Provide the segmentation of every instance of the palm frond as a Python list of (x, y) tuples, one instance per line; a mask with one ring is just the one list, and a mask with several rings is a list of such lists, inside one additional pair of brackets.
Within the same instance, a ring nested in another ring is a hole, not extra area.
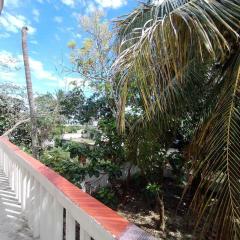
[(157, 1), (149, 1), (152, 3), (146, 4), (140, 4), (142, 5), (127, 16), (123, 16), (120, 20), (116, 21), (117, 31), (118, 35), (118, 39), (120, 42), (124, 41), (128, 39), (140, 37), (141, 35), (142, 28), (150, 26), (155, 22), (161, 19), (162, 19), (168, 14), (179, 7), (190, 1), (191, 0), (165, 0), (161, 1), (155, 0)]
[(203, 223), (203, 233), (215, 231), (216, 239), (240, 239), (240, 161), (240, 149), (239, 145), (240, 127), (240, 52), (238, 51), (228, 70), (224, 73), (224, 80), (225, 84), (222, 91), (220, 99), (212, 115), (205, 126), (202, 128), (194, 145), (198, 150), (197, 160), (193, 163), (193, 176), (201, 175), (201, 179), (192, 203), (192, 208), (196, 211), (198, 218), (197, 224)]
[[(141, 30), (141, 34), (139, 38), (123, 40), (121, 46), (122, 50), (114, 65), (116, 72), (120, 73), (121, 77), (118, 87), (118, 96), (120, 96), (120, 125), (124, 128), (124, 108), (129, 85), (131, 81), (135, 80), (144, 103), (145, 110), (149, 117), (155, 112), (157, 106), (161, 111), (166, 110), (169, 106), (170, 102), (172, 107), (177, 100), (179, 94), (174, 87), (173, 81), (177, 81), (180, 84), (184, 84), (184, 76), (188, 70), (191, 62), (202, 62), (211, 60), (219, 64), (222, 64), (231, 51), (231, 46), (232, 42), (237, 42), (239, 37), (238, 31), (240, 15), (240, 8), (235, 1), (226, 0), (219, 2), (215, 0), (210, 1), (204, 0), (199, 1), (192, 0), (168, 12), (161, 18), (153, 18), (143, 25)], [(167, 99), (162, 100), (162, 94), (168, 87)], [(151, 12), (160, 7), (150, 4)], [(126, 29), (130, 26), (126, 24)], [(131, 21), (128, 22), (131, 26)]]

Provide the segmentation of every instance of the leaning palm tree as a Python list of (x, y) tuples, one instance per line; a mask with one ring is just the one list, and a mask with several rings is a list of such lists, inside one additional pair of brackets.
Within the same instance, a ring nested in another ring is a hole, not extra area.
[(26, 82), (28, 98), (30, 114), (31, 124), (31, 132), (32, 146), (32, 150), (33, 156), (37, 158), (38, 156), (38, 147), (37, 128), (36, 113), (34, 101), (33, 93), (31, 76), (29, 60), (27, 44), (27, 27), (23, 27), (22, 30), (22, 46), (23, 58), (25, 70)]
[(200, 178), (191, 206), (196, 214), (196, 226), (200, 226), (202, 230), (198, 239), (206, 239), (206, 233), (210, 233), (217, 239), (228, 239), (233, 240), (240, 239), (240, 144), (239, 140), (240, 134), (240, 0), (155, 0), (141, 6), (123, 19), (118, 21), (118, 37), (119, 55), (114, 65), (117, 77), (117, 91), (119, 114), (118, 120), (120, 129), (125, 130), (125, 109), (129, 102), (129, 96), (133, 87), (138, 89), (138, 97), (142, 100), (144, 113), (141, 120), (150, 121), (157, 118), (163, 123), (163, 127), (167, 126), (171, 119), (181, 111), (185, 111), (189, 102), (191, 86), (198, 81), (204, 81), (205, 87), (202, 95), (208, 95), (206, 107), (203, 108), (202, 117), (191, 145), (190, 152), (192, 163), (191, 176)]

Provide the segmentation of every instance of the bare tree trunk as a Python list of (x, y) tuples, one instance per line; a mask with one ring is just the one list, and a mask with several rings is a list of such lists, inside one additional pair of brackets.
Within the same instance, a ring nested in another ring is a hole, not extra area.
[(34, 100), (32, 86), (31, 74), (30, 69), (28, 52), (27, 43), (27, 27), (23, 27), (22, 30), (22, 46), (23, 58), (25, 70), (26, 82), (28, 98), (30, 112), (31, 126), (31, 130), (32, 148), (32, 152), (34, 157), (37, 158), (38, 156), (38, 146), (37, 131), (37, 127), (36, 114)]
[(159, 211), (159, 227), (161, 231), (164, 231), (165, 229), (165, 212), (164, 205), (163, 196), (158, 194), (156, 201), (157, 199), (157, 203)]
[(4, 4), (4, 0), (0, 0), (0, 16), (1, 14), (1, 13), (3, 9)]
[(161, 181), (160, 183), (162, 187), (162, 189), (157, 193), (156, 198), (157, 205), (159, 213), (159, 226), (160, 230), (164, 232), (165, 230), (165, 210), (163, 196), (164, 191), (163, 190), (164, 179), (163, 166), (162, 167), (160, 173), (160, 177)]

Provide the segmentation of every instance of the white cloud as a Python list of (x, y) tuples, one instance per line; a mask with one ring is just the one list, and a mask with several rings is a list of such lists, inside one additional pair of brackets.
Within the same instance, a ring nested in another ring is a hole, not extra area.
[(41, 80), (48, 80), (57, 81), (57, 77), (51, 72), (44, 69), (44, 66), (42, 62), (34, 59), (30, 57), (29, 60), (31, 71), (34, 77)]
[(127, 4), (127, 0), (95, 0), (97, 4), (98, 3), (101, 7), (106, 8), (113, 8), (115, 9), (123, 6)]
[(40, 13), (38, 9), (33, 9), (32, 13), (33, 15), (33, 19), (37, 22), (39, 22)]
[(36, 40), (30, 40), (30, 43), (36, 45), (38, 45), (38, 41)]
[(15, 82), (19, 80), (19, 76), (17, 75), (19, 72), (20, 71), (15, 71), (20, 69), (22, 61), (20, 60), (19, 60), (18, 56), (13, 56), (13, 54), (9, 52), (5, 51), (0, 51), (0, 81), (3, 82), (7, 81), (10, 82)]
[(40, 54), (36, 51), (32, 50), (31, 49), (30, 54), (36, 55)]
[(37, 0), (37, 2), (41, 4), (46, 3), (51, 3), (52, 0)]
[(1, 39), (5, 38), (9, 38), (10, 36), (10, 34), (5, 32), (4, 33), (0, 33), (0, 39), (3, 38)]
[(0, 81), (5, 82), (5, 81), (8, 82), (15, 82), (15, 79), (18, 79), (17, 73), (15, 72), (9, 72), (1, 71), (0, 69)]
[(62, 23), (63, 20), (62, 17), (58, 16), (55, 16), (54, 19), (55, 22), (58, 23)]
[(75, 5), (75, 0), (61, 0), (63, 4), (64, 4), (70, 7), (74, 7)]
[[(42, 62), (34, 58), (30, 57), (29, 59), (31, 72), (33, 83), (34, 90), (46, 92), (46, 88), (52, 87), (53, 88), (61, 88), (70, 89), (74, 86), (73, 83), (83, 88), (84, 92), (88, 93), (92, 93), (93, 89), (90, 87), (89, 82), (84, 80), (81, 78), (73, 76), (65, 76), (60, 79), (51, 71), (47, 70)], [(12, 53), (5, 51), (0, 51), (0, 66), (2, 61), (4, 63), (8, 62), (8, 68), (4, 69), (4, 67), (0, 68), (0, 82), (8, 81), (16, 84), (20, 84), (21, 86), (25, 86), (25, 79), (24, 68), (23, 64), (22, 55), (18, 55), (14, 57)], [(14, 68), (17, 66), (18, 71), (9, 71), (9, 67)], [(41, 87), (38, 86), (41, 81)]]
[[(15, 84), (18, 83), (23, 86), (25, 86), (25, 78), (23, 60), (21, 55), (14, 56), (11, 52), (4, 51), (0, 51), (0, 82), (4, 82), (6, 81), (11, 82)], [(46, 86), (50, 86), (58, 87), (60, 86), (59, 79), (52, 71), (46, 70), (43, 63), (40, 61), (36, 59), (30, 57), (29, 59), (31, 72), (33, 83), (34, 90), (41, 91), (40, 88), (43, 87), (44, 91)], [(6, 64), (2, 66), (1, 65), (2, 63)], [(40, 85), (36, 83), (40, 83), (41, 81), (41, 85)]]
[(73, 12), (72, 15), (72, 17), (76, 19), (78, 21), (81, 15), (82, 14), (76, 13), (78, 12)]
[(19, 6), (22, 1), (20, 0), (6, 0), (8, 1), (4, 1), (6, 2), (4, 3), (6, 7), (10, 7), (8, 6), (13, 7), (19, 7)]
[(74, 6), (78, 3), (82, 3), (80, 4), (85, 8), (86, 12), (86, 13), (90, 13), (94, 11), (99, 8), (111, 8), (116, 9), (125, 5), (126, 5), (128, 1), (126, 0), (89, 0), (61, 0), (62, 3), (70, 7), (76, 7)]
[[(43, 64), (41, 61), (34, 59), (31, 57), (29, 57), (29, 61), (30, 67), (31, 72), (34, 77), (41, 80), (48, 80), (57, 81), (58, 79), (52, 72), (45, 69)], [(19, 55), (15, 57), (14, 58), (12, 53), (6, 51), (2, 51), (1, 53), (0, 51), (0, 64), (1, 62), (1, 58), (5, 63), (6, 61), (6, 59), (15, 59), (16, 63), (12, 60), (13, 64), (12, 65), (13, 67), (18, 66), (16, 67), (22, 66), (23, 69), (23, 62), (22, 55)], [(12, 62), (8, 60), (7, 62)]]
[(12, 33), (17, 33), (20, 31), (23, 26), (27, 26), (29, 34), (33, 34), (37, 31), (36, 30), (35, 28), (31, 26), (31, 24), (24, 16), (20, 15), (15, 15), (15, 16), (9, 13), (5, 13), (5, 14), (1, 16), (0, 21), (0, 26), (4, 28), (5, 30), (6, 31)]
[(97, 7), (96, 6), (93, 2), (89, 2), (91, 3), (87, 4), (86, 11), (87, 15), (89, 13), (95, 12), (93, 11), (96, 11)]
[(4, 51), (0, 51), (0, 66), (1, 70), (2, 70), (6, 69), (4, 70), (16, 69), (20, 67), (21, 61), (19, 58), (20, 57), (14, 57), (12, 53), (2, 50)]

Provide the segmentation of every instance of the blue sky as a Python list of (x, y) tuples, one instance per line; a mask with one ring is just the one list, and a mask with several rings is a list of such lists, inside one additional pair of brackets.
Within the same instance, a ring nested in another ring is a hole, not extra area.
[[(137, 0), (23, 0), (5, 0), (5, 7), (2, 16), (0, 16), (0, 63), (8, 63), (12, 71), (0, 68), (0, 82), (10, 81), (21, 85), (25, 84), (21, 52), (21, 28), (25, 25), (29, 27), (28, 40), (33, 86), (35, 92), (43, 93), (49, 91), (53, 92), (57, 89), (66, 87), (66, 82), (79, 76), (73, 75), (67, 75), (62, 73), (61, 63), (68, 64), (69, 49), (67, 47), (68, 41), (75, 40), (80, 45), (85, 36), (79, 27), (78, 22), (75, 16), (79, 14), (83, 15), (88, 14), (96, 8), (103, 9), (108, 20), (112, 20), (129, 12), (135, 8), (138, 4)], [(15, 66), (20, 67), (16, 72)]]

